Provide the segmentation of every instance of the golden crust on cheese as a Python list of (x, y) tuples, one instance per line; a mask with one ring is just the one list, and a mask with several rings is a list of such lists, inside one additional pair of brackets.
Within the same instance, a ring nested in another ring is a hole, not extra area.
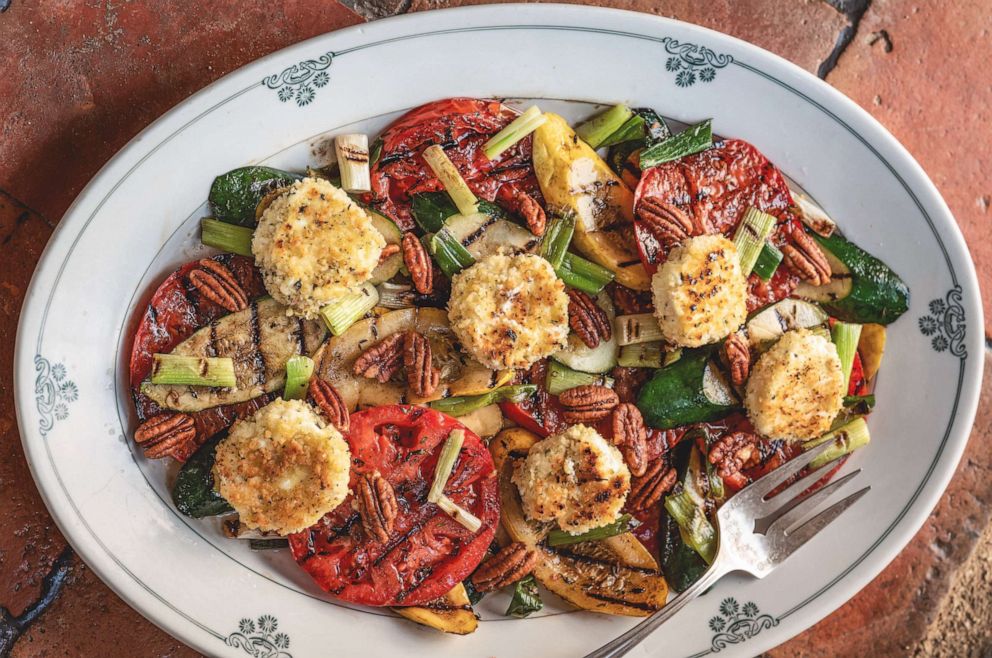
[(584, 425), (574, 425), (533, 445), (523, 463), (515, 470), (512, 480), (520, 492), (524, 513), (529, 519), (540, 521), (557, 521), (560, 527), (571, 534), (579, 534), (614, 521), (618, 518), (630, 489), (630, 474), (620, 452), (595, 430)]
[(293, 314), (313, 319), (321, 307), (351, 291), (369, 279), (379, 260), (385, 241), (366, 211), (353, 202), (346, 193), (324, 179), (306, 178), (295, 183), (264, 210), (253, 237), (252, 250), (263, 277), (266, 289), (273, 298), (290, 308)]
[(253, 417), (236, 421), (227, 436), (217, 447), (213, 473), (218, 491), (238, 513), (241, 521), (249, 527), (284, 535), (300, 531), (312, 525), (342, 502), (348, 494), (350, 451), (341, 434), (326, 422), (304, 401), (277, 399), (256, 412)]
[(778, 342), (760, 357), (753, 367), (747, 384), (745, 402), (749, 417), (758, 433), (774, 439), (803, 440), (815, 438), (827, 432), (842, 407), (847, 387), (835, 345), (826, 338), (804, 329), (786, 332)]
[(450, 324), (465, 350), (480, 363), (492, 369), (525, 368), (565, 346), (568, 333), (568, 298), (564, 286), (546, 260), (535, 255), (506, 255), (498, 253), (487, 257), (453, 277), (448, 309)]
[(735, 245), (722, 235), (714, 234), (690, 238), (672, 250), (667, 259), (651, 279), (656, 316), (665, 339), (680, 347), (697, 347), (713, 343), (736, 331), (746, 319), (747, 283), (741, 270)]

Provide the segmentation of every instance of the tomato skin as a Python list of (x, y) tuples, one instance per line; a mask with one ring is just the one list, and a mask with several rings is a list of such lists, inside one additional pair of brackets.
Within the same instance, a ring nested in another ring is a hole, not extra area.
[[(139, 421), (143, 421), (161, 412), (157, 404), (139, 391), (141, 384), (150, 374), (154, 353), (167, 353), (197, 330), (229, 312), (197, 293), (188, 282), (188, 273), (198, 266), (198, 261), (191, 261), (182, 265), (162, 281), (152, 294), (135, 328), (129, 362), (129, 372), (132, 397)], [(232, 424), (237, 419), (250, 415), (273, 399), (276, 394), (267, 394), (249, 401), (206, 409), (189, 414), (194, 420), (196, 434), (193, 439), (175, 448), (169, 455), (183, 463), (206, 439)], [(251, 299), (266, 294), (261, 275), (250, 258), (228, 254), (223, 254), (212, 258), (228, 268)]]
[[(400, 509), (388, 542), (382, 544), (365, 536), (351, 496), (312, 527), (289, 537), (292, 555), (323, 589), (346, 601), (373, 606), (414, 606), (441, 597), (475, 570), (493, 540), (500, 513), (498, 486), (492, 459), (481, 439), (452, 417), (430, 409), (407, 405), (390, 405), (353, 414), (347, 439), (352, 455), (350, 487), (354, 492), (362, 476), (376, 471), (393, 486)], [(482, 520), (482, 528), (473, 534), (426, 499), (440, 451), (451, 430), (464, 429), (465, 441), (445, 490), (447, 496)]]
[[(780, 170), (752, 145), (742, 140), (730, 140), (719, 142), (705, 151), (654, 167), (643, 172), (635, 193), (635, 210), (645, 196), (682, 208), (698, 227), (706, 227), (706, 232), (720, 232), (730, 238), (749, 207), (755, 207), (778, 218), (779, 222), (770, 239), (773, 244), (780, 247), (785, 241), (785, 236), (799, 221), (791, 209), (793, 202), (788, 186)], [(767, 284), (755, 275), (751, 275), (748, 311), (776, 302), (790, 294), (799, 278), (781, 266)], [(639, 220), (635, 219), (634, 226), (639, 255), (649, 274), (653, 274), (667, 256), (667, 250)]]
[(410, 212), (411, 194), (442, 191), (443, 187), (421, 155), (425, 147), (439, 143), (477, 197), (494, 202), (499, 189), (506, 184), (537, 199), (541, 198), (531, 159), (532, 138), (528, 136), (491, 161), (485, 155), (482, 148), (486, 141), (518, 116), (517, 112), (496, 100), (468, 98), (450, 98), (428, 103), (411, 110), (394, 121), (380, 136), (382, 147), (378, 158), (371, 168), (371, 191), (364, 200), (390, 218), (404, 231), (412, 230), (415, 225)]

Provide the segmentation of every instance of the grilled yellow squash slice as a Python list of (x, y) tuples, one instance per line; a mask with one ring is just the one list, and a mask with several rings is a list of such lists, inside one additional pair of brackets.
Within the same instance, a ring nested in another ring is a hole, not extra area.
[(539, 552), (541, 556), (533, 573), (539, 582), (550, 591), (581, 609), (610, 614), (633, 616), (648, 616), (665, 605), (669, 588), (649, 551), (629, 532), (603, 541), (583, 542), (563, 547), (549, 547), (543, 540), (552, 528), (551, 524), (531, 522), (525, 519), (516, 488), (510, 481), (515, 461), (525, 459), (530, 447), (540, 439), (536, 435), (520, 428), (512, 428), (503, 431), (494, 438), (490, 445), (499, 479), (502, 510), (502, 526), (508, 539), (521, 542)]
[(478, 621), (474, 613), (464, 586), (460, 583), (442, 598), (421, 606), (397, 607), (392, 609), (398, 614), (417, 623), (448, 633), (466, 635), (475, 631), (478, 625)]

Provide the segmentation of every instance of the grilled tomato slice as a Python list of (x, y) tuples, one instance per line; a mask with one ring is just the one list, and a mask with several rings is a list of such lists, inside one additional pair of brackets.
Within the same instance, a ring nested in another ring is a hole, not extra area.
[[(714, 144), (711, 149), (648, 169), (643, 173), (635, 193), (635, 215), (643, 198), (652, 198), (680, 209), (708, 232), (719, 232), (731, 238), (748, 208), (753, 207), (776, 217), (779, 221), (771, 237), (772, 243), (780, 247), (786, 240), (787, 231), (800, 221), (792, 209), (793, 201), (788, 185), (781, 171), (750, 143), (740, 140), (729, 139)], [(780, 267), (770, 282), (764, 282), (756, 275), (750, 276), (748, 311), (752, 311), (788, 296), (799, 279), (785, 267)], [(667, 257), (667, 247), (636, 217), (634, 225), (640, 258), (649, 274), (653, 274)]]
[(440, 144), (475, 194), (488, 201), (494, 201), (501, 187), (506, 186), (535, 198), (541, 198), (531, 159), (532, 138), (528, 136), (491, 161), (483, 154), (483, 146), (487, 140), (517, 117), (517, 112), (496, 100), (465, 98), (450, 98), (428, 103), (411, 110), (397, 119), (383, 131), (372, 152), (378, 151), (371, 166), (371, 193), (366, 196), (365, 201), (395, 221), (403, 231), (414, 229), (414, 223), (410, 213), (411, 197), (419, 193), (443, 191), (443, 186), (420, 155), (431, 144)]
[[(479, 437), (455, 419), (437, 411), (409, 405), (389, 405), (353, 414), (347, 439), (352, 455), (350, 489), (355, 492), (360, 477), (377, 471), (394, 489), (399, 511), (388, 540), (382, 543), (367, 535), (352, 503), (353, 494), (314, 526), (290, 537), (290, 548), (295, 559), (323, 589), (346, 601), (373, 606), (415, 606), (443, 596), (472, 572), (481, 561), (493, 539), (500, 513), (498, 487), (492, 457)], [(480, 529), (474, 534), (426, 499), (440, 451), (454, 428), (466, 431), (463, 446), (444, 491), (448, 497), (483, 521)]]

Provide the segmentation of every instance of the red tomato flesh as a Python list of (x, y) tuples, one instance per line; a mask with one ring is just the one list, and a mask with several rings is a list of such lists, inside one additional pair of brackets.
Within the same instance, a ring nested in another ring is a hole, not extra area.
[[(678, 207), (708, 232), (720, 232), (730, 238), (749, 207), (754, 207), (776, 217), (779, 222), (771, 238), (773, 245), (782, 246), (787, 231), (799, 221), (791, 209), (793, 202), (788, 186), (780, 170), (753, 146), (743, 140), (725, 140), (702, 152), (654, 167), (644, 172), (635, 192), (635, 210), (643, 198), (650, 197)], [(771, 280), (765, 284), (756, 274), (750, 277), (749, 312), (784, 298), (795, 288), (798, 278), (781, 266)], [(634, 223), (640, 257), (648, 273), (654, 273), (667, 256), (664, 246), (636, 219)]]
[(412, 230), (415, 225), (410, 212), (411, 194), (443, 191), (443, 186), (421, 156), (423, 149), (434, 144), (440, 144), (473, 192), (482, 199), (493, 201), (504, 183), (537, 199), (541, 198), (531, 159), (532, 138), (528, 136), (491, 161), (485, 155), (482, 148), (487, 140), (518, 116), (518, 112), (495, 100), (464, 98), (451, 98), (429, 103), (409, 111), (386, 128), (380, 137), (382, 147), (378, 158), (371, 168), (371, 192), (364, 200), (379, 211), (391, 218), (405, 231)]
[[(354, 491), (361, 476), (377, 471), (393, 486), (400, 509), (388, 542), (381, 543), (366, 536), (350, 496), (312, 527), (290, 537), (291, 554), (322, 588), (343, 600), (371, 606), (413, 606), (440, 598), (477, 568), (492, 541), (500, 516), (498, 485), (492, 457), (480, 438), (452, 417), (427, 408), (393, 404), (353, 414), (347, 438), (352, 453), (350, 489)], [(445, 495), (483, 521), (480, 531), (472, 533), (426, 499), (443, 444), (453, 429), (465, 430), (464, 444), (445, 489)]]
[[(182, 265), (167, 277), (153, 292), (135, 330), (129, 364), (131, 392), (139, 421), (143, 421), (161, 412), (157, 404), (140, 392), (141, 383), (150, 375), (154, 353), (168, 353), (196, 331), (228, 313), (225, 309), (200, 295), (189, 282), (188, 275), (197, 265), (199, 261), (191, 261)], [(205, 440), (233, 423), (235, 419), (250, 415), (273, 399), (273, 393), (246, 402), (216, 407), (188, 414), (193, 418), (197, 432), (194, 439), (176, 448), (170, 455), (181, 462), (185, 461)], [(212, 258), (228, 268), (251, 299), (266, 295), (261, 276), (252, 259), (224, 253)]]

